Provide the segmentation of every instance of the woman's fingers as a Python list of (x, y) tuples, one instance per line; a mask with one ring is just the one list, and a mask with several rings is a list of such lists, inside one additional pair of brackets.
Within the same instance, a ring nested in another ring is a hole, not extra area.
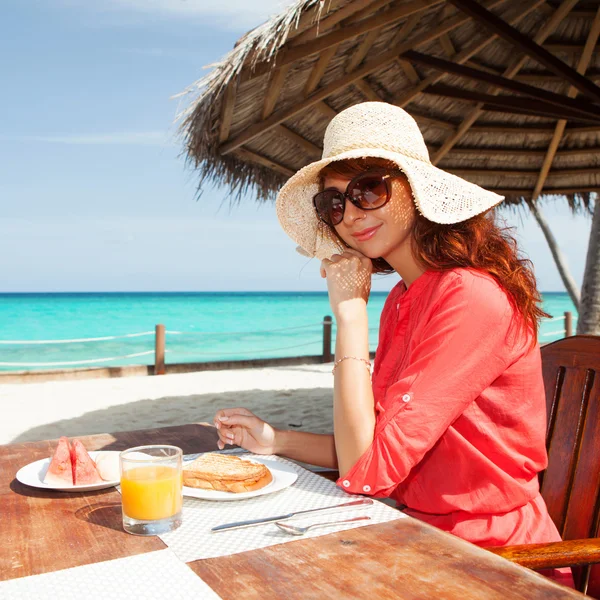
[(248, 415), (242, 414), (234, 414), (224, 418), (226, 419), (220, 418), (219, 421), (222, 429), (226, 425), (228, 428), (232, 428), (236, 426), (243, 428), (250, 429), (257, 425), (261, 421), (256, 416), (252, 414)]
[(230, 428), (228, 428), (224, 430), (223, 429), (219, 430), (218, 435), (219, 433), (219, 439), (222, 443), (229, 444), (233, 444), (235, 439), (235, 432)]
[(230, 417), (233, 415), (239, 414), (249, 416), (255, 416), (252, 412), (245, 408), (241, 407), (236, 408), (222, 409), (216, 412), (213, 422), (216, 428), (219, 429), (221, 423), (227, 423)]
[(328, 266), (332, 264), (332, 261), (326, 258), (321, 261), (320, 273), (322, 278), (326, 278), (327, 274), (327, 270)]

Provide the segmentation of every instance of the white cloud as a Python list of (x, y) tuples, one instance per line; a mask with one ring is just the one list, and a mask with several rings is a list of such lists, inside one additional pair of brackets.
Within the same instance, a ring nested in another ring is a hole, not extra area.
[(111, 10), (142, 14), (159, 14), (176, 18), (192, 18), (209, 19), (216, 25), (230, 29), (249, 29), (258, 26), (271, 16), (279, 13), (295, 1), (293, 0), (106, 0), (102, 3), (89, 3), (82, 0), (62, 0), (62, 3), (72, 6), (80, 6), (91, 7), (95, 10)]
[(101, 134), (86, 134), (46, 135), (18, 135), (8, 136), (4, 135), (0, 136), (0, 140), (4, 141), (21, 142), (55, 143), (73, 145), (130, 145), (153, 146), (169, 146), (174, 144), (173, 140), (168, 137), (164, 131), (149, 131), (147, 132), (117, 132)]

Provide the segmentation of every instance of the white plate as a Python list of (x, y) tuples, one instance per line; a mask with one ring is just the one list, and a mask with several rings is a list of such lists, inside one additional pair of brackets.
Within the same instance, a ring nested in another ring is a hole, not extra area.
[[(79, 492), (99, 490), (118, 485), (120, 482), (118, 479), (113, 481), (103, 481), (99, 483), (88, 485), (56, 485), (48, 484), (43, 481), (51, 461), (51, 458), (46, 458), (31, 463), (21, 468), (16, 475), (16, 479), (23, 484), (33, 487), (49, 490), (71, 492)], [(118, 454), (121, 452), (115, 451), (91, 451), (89, 454), (93, 461), (101, 454), (112, 453)]]
[(243, 457), (244, 459), (264, 464), (271, 472), (273, 479), (268, 485), (260, 489), (248, 492), (244, 492), (236, 493), (202, 489), (183, 486), (183, 495), (206, 500), (225, 501), (232, 501), (246, 499), (276, 492), (291, 486), (296, 480), (298, 476), (295, 470), (289, 465), (270, 460), (263, 459), (255, 457), (251, 458)]

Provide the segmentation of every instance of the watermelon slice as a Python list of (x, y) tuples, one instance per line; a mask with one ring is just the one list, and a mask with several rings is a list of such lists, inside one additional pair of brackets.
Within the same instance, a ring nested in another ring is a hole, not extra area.
[(67, 437), (61, 437), (56, 448), (44, 479), (44, 483), (57, 486), (63, 486), (66, 484), (73, 485), (73, 474), (71, 455), (71, 448)]
[(83, 445), (79, 440), (75, 439), (72, 443), (71, 457), (73, 469), (73, 485), (89, 485), (103, 482), (95, 463), (91, 458)]

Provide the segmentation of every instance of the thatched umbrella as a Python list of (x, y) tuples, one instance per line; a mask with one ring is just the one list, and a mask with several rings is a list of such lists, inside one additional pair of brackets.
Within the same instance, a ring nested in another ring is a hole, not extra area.
[[(239, 195), (251, 188), (261, 200), (271, 199), (290, 174), (319, 157), (325, 128), (333, 116), (350, 105), (367, 100), (387, 101), (406, 108), (420, 125), (434, 164), (505, 196), (508, 203), (528, 203), (542, 219), (535, 202), (543, 195), (564, 195), (572, 207), (591, 208), (590, 195), (600, 188), (600, 63), (597, 41), (600, 31), (600, 8), (598, 0), (314, 0), (298, 0), (288, 10), (244, 36), (213, 70), (188, 90), (195, 97), (181, 117), (188, 159), (199, 170), (200, 181), (217, 180)], [(600, 333), (600, 202), (596, 202), (580, 310), (579, 331)]]

